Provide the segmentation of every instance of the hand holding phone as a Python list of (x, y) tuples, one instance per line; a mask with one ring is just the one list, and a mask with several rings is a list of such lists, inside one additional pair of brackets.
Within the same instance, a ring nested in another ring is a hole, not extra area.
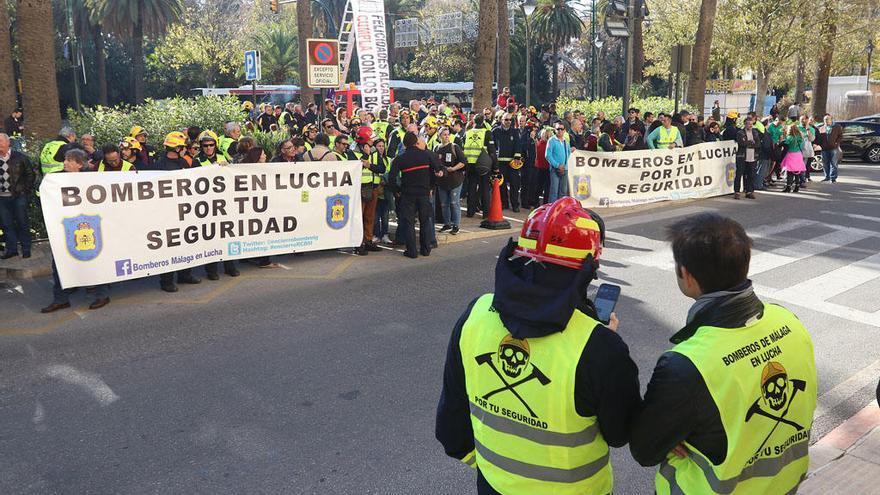
[(611, 319), (611, 315), (619, 298), (621, 290), (620, 286), (612, 284), (602, 283), (598, 289), (594, 302), (595, 307), (599, 321), (605, 324), (609, 323)]

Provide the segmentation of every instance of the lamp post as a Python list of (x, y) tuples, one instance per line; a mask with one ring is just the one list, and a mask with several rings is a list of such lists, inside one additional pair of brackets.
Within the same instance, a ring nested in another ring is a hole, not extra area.
[(597, 20), (596, 13), (596, 4), (595, 0), (592, 0), (591, 7), (591, 40), (593, 40), (591, 47), (591, 99), (596, 100), (596, 81), (597, 71), (596, 67), (597, 61), (597, 49), (602, 48), (596, 33), (596, 24)]
[(531, 76), (531, 62), (530, 47), (531, 43), (530, 38), (530, 17), (536, 8), (534, 0), (528, 0), (522, 5), (522, 9), (525, 15), (526, 27), (526, 107), (530, 106)]

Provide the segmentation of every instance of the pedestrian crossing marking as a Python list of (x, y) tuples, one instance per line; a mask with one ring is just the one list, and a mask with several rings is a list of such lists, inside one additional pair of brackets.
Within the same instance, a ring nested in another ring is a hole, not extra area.
[[(874, 231), (852, 227), (830, 225), (826, 223), (802, 219), (790, 219), (780, 223), (764, 225), (747, 231), (750, 237), (758, 241), (787, 242), (783, 245), (763, 249), (753, 248), (749, 273), (750, 277), (790, 265), (796, 262), (820, 257), (824, 254), (872, 237), (880, 238), (880, 234)], [(775, 288), (755, 283), (754, 287), (757, 294), (786, 304), (792, 304), (851, 321), (880, 328), (880, 311), (868, 312), (831, 301), (835, 297), (860, 286), (880, 279), (880, 252), (848, 263), (790, 286)], [(673, 272), (674, 262), (670, 246), (667, 242), (632, 234), (612, 232), (608, 234), (609, 245), (607, 257), (614, 261), (622, 261)], [(793, 239), (784, 234), (808, 227), (819, 227), (832, 228), (830, 232), (805, 240)], [(827, 262), (820, 259), (816, 259), (817, 264)], [(615, 244), (622, 244), (621, 248), (615, 248)], [(627, 249), (629, 245), (639, 249)]]

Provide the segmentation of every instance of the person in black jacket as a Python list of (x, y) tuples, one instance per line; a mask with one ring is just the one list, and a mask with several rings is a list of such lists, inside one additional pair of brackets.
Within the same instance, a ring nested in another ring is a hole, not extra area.
[(521, 174), (520, 169), (515, 169), (510, 165), (514, 159), (519, 138), (519, 134), (512, 124), (512, 114), (504, 114), (501, 119), (501, 124), (492, 129), (492, 138), (497, 148), (499, 167), (504, 179), (500, 188), (502, 209), (510, 209), (514, 212), (519, 212), (520, 202)]
[(28, 158), (25, 154), (11, 149), (12, 143), (9, 135), (0, 133), (0, 226), (5, 234), (5, 252), (0, 255), (0, 259), (8, 259), (18, 255), (18, 247), (20, 242), (23, 257), (28, 259), (31, 255), (31, 236), (27, 208), (30, 197), (34, 190), (35, 172)]
[[(490, 311), (497, 314), (512, 339), (531, 342), (533, 348), (538, 340), (560, 338), (564, 330), (577, 331), (573, 325), (579, 325), (583, 316), (598, 320), (594, 305), (587, 297), (587, 288), (599, 267), (599, 261), (588, 255), (581, 268), (559, 265), (550, 260), (538, 261), (523, 254), (511, 239), (499, 254), (495, 270), (495, 288)], [(556, 411), (566, 410), (572, 402), (577, 415), (586, 418), (595, 417), (602, 437), (610, 447), (622, 447), (628, 442), (631, 423), (640, 406), (638, 368), (630, 357), (627, 345), (616, 332), (618, 321), (614, 314), (608, 324), (597, 323), (585, 341), (572, 342), (581, 351), (573, 370), (573, 397), (542, 397), (542, 387), (535, 382), (533, 387), (519, 389), (525, 402), (553, 404)], [(482, 297), (472, 301), (454, 326), (448, 346), (441, 395), (437, 409), (435, 435), (448, 456), (467, 462), (475, 449), (482, 455), (474, 434), (473, 421), (487, 421), (471, 418), (473, 410), (489, 420), (496, 416), (472, 404), (468, 392), (463, 352), (463, 330)], [(550, 211), (553, 221), (567, 222), (568, 213), (553, 214), (559, 203), (576, 202), (571, 198), (562, 198), (553, 204), (539, 207), (533, 215), (537, 219)], [(484, 475), (477, 457), (477, 493), (481, 495), (497, 495), (500, 490), (491, 485)], [(525, 424), (506, 433), (529, 439), (533, 433)], [(470, 326), (471, 332), (494, 332), (491, 326)], [(548, 407), (536, 408), (532, 416), (546, 417)], [(604, 227), (601, 218), (585, 209), (589, 214), (604, 233)], [(524, 226), (520, 240), (530, 231), (542, 235)], [(566, 376), (550, 376), (551, 380), (569, 380)], [(533, 493), (553, 493), (549, 485), (546, 490)], [(553, 231), (554, 227), (545, 225), (541, 230)], [(479, 377), (467, 375), (467, 383)], [(466, 349), (472, 359), (474, 349)], [(540, 357), (531, 355), (532, 363)]]
[[(430, 199), (434, 185), (434, 176), (442, 176), (442, 166), (436, 154), (423, 149), (424, 145), (415, 133), (407, 132), (402, 140), (405, 150), (392, 161), (389, 177), (400, 177), (400, 184), (389, 182), (388, 186), (398, 202), (401, 220), (406, 226), (404, 233), (406, 248), (404, 255), (410, 258), (417, 258), (419, 254), (426, 256), (430, 256), (433, 225), (430, 220), (432, 206)], [(416, 215), (418, 215), (420, 226), (419, 240), (420, 250), (416, 251), (415, 230)]]

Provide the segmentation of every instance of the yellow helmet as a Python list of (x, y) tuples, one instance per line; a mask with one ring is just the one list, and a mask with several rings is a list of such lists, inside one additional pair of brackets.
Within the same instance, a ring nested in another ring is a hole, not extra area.
[(139, 135), (143, 134), (145, 135), (147, 134), (144, 128), (140, 126), (136, 125), (131, 128), (129, 136), (133, 138), (135, 138)]
[(437, 117), (430, 116), (425, 118), (424, 124), (429, 127), (435, 128), (438, 127)]
[(218, 140), (217, 134), (210, 130), (204, 130), (198, 137), (198, 142), (200, 143), (207, 140), (217, 142)]
[(130, 136), (125, 136), (120, 144), (121, 147), (129, 147), (133, 149), (140, 150), (142, 149), (141, 143), (135, 138)]
[(164, 146), (170, 148), (175, 148), (187, 146), (186, 145), (187, 138), (182, 132), (178, 131), (173, 131), (166, 135), (164, 142)]
[(244, 101), (241, 106), (241, 109), (244, 110), (249, 110), (247, 111), (253, 110), (254, 106), (252, 102), (250, 101)]
[(738, 111), (734, 110), (732, 110), (727, 113), (727, 118), (734, 119), (740, 118), (739, 117), (739, 115)]

